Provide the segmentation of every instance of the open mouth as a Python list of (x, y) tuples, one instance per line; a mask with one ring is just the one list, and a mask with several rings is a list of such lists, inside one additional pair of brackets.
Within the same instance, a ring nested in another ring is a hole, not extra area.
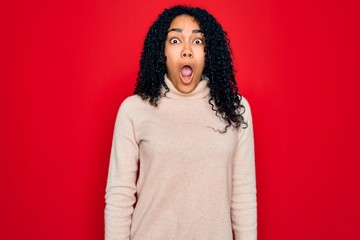
[(192, 80), (193, 74), (193, 70), (191, 66), (187, 65), (186, 65), (181, 68), (180, 75), (181, 79), (184, 84), (190, 84)]

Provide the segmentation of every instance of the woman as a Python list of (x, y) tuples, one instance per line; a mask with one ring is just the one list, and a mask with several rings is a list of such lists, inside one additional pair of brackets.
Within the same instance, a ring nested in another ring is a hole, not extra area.
[(227, 240), (252, 240), (257, 238), (256, 192), (252, 122), (250, 108), (246, 100), (239, 95), (234, 76), (228, 38), (220, 25), (205, 9), (176, 6), (164, 11), (151, 27), (145, 40), (134, 96), (128, 97), (120, 107), (115, 126), (106, 193), (105, 224), (105, 239), (160, 240), (164, 239)]

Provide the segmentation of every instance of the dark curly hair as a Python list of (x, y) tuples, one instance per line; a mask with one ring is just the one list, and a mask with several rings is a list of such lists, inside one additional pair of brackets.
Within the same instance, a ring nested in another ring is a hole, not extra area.
[(238, 94), (238, 90), (234, 74), (231, 55), (230, 42), (225, 31), (213, 16), (203, 9), (184, 6), (176, 6), (164, 10), (150, 28), (146, 37), (140, 61), (140, 70), (139, 70), (134, 94), (138, 95), (144, 100), (148, 99), (151, 105), (156, 107), (161, 95), (161, 88), (164, 87), (168, 91), (170, 90), (166, 85), (164, 79), (166, 72), (166, 59), (164, 51), (168, 30), (173, 19), (180, 15), (185, 15), (192, 16), (198, 23), (205, 37), (205, 65), (203, 73), (209, 79), (208, 84), (210, 91), (209, 103), (218, 116), (222, 118), (227, 124), (223, 132), (226, 132), (231, 125), (237, 129), (244, 123), (244, 128), (248, 126), (244, 119), (243, 115), (245, 108), (241, 103), (242, 96)]

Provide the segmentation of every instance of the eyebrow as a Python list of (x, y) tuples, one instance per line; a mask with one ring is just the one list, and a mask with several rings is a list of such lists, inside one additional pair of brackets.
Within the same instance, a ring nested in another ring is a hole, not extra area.
[[(183, 29), (179, 28), (173, 28), (169, 30), (168, 29), (168, 33), (172, 31), (173, 31), (177, 32), (182, 33)], [(200, 29), (196, 29), (192, 30), (192, 33), (202, 33), (204, 32)]]

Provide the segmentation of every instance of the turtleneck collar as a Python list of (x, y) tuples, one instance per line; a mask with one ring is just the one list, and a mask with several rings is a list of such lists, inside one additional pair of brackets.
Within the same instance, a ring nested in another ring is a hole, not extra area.
[(168, 77), (165, 74), (165, 83), (168, 87), (170, 91), (166, 93), (166, 90), (163, 86), (162, 90), (162, 94), (163, 96), (165, 92), (165, 97), (171, 99), (201, 99), (205, 98), (209, 95), (210, 89), (207, 87), (208, 79), (205, 78), (201, 80), (192, 92), (188, 93), (183, 93), (176, 89), (176, 88)]

